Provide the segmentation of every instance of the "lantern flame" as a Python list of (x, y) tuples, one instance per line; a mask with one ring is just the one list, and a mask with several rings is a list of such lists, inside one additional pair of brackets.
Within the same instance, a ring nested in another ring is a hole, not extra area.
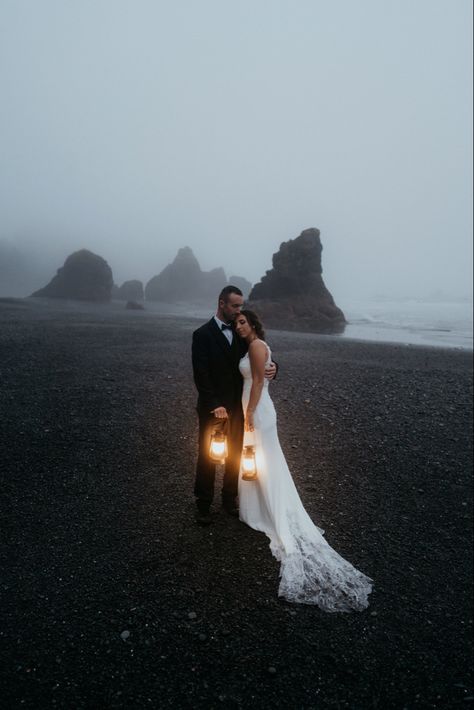
[(242, 465), (243, 463), (243, 469), (245, 473), (253, 473), (255, 470), (255, 462), (253, 456), (245, 456), (244, 455)]
[(218, 458), (222, 458), (224, 456), (225, 452), (225, 441), (221, 441), (215, 440), (212, 442), (211, 451), (212, 455)]
[(255, 447), (252, 445), (245, 446), (241, 461), (242, 475), (242, 479), (248, 481), (257, 480), (257, 470), (255, 454)]
[(221, 432), (215, 432), (211, 436), (209, 452), (210, 457), (213, 462), (220, 464), (224, 464), (228, 453), (227, 440), (225, 435)]

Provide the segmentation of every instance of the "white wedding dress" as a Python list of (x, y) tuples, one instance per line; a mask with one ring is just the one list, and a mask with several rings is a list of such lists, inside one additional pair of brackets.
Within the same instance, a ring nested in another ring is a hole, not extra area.
[[(270, 547), (273, 554), (281, 563), (280, 574), (279, 596), (290, 602), (316, 605), (328, 612), (363, 610), (368, 606), (368, 596), (372, 588), (371, 579), (359, 571), (332, 549), (323, 536), (323, 531), (314, 524), (305, 510), (296, 489), (279, 442), (277, 431), (276, 412), (268, 390), (269, 381), (265, 380), (261, 396), (254, 414), (254, 432), (245, 434), (244, 443), (254, 443), (258, 476), (256, 481), (246, 481), (239, 477), (239, 497), (240, 519), (252, 528), (266, 534), (270, 539)], [(248, 354), (240, 360), (239, 368), (244, 379), (243, 398), (244, 413), (249, 400), (252, 381), (250, 362)], [(271, 359), (271, 351), (268, 347), (268, 363)]]

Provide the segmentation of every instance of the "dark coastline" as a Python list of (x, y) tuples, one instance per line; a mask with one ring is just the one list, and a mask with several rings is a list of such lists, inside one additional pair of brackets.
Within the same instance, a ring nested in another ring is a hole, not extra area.
[(268, 339), (281, 370), (271, 390), (278, 413), (280, 438), (304, 504), (315, 522), (325, 529), (329, 543), (375, 581), (367, 612), (327, 615), (314, 608), (287, 605), (277, 601), (278, 568), (264, 537), (219, 511), (214, 525), (204, 530), (193, 523), (192, 481), (196, 447), (195, 393), (190, 367), (190, 339), (197, 320), (107, 307), (0, 299), (1, 494), (2, 498), (0, 695), (2, 708), (400, 708), (462, 708), (472, 696), (472, 353), (434, 348), (357, 342), (330, 337), (268, 332)]

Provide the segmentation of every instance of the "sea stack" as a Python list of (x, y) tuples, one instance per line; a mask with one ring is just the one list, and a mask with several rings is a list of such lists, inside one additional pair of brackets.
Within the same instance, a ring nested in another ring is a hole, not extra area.
[(337, 307), (331, 294), (326, 287), (322, 278), (322, 265), (321, 261), (322, 247), (319, 229), (311, 228), (302, 231), (298, 237), (282, 243), (278, 252), (272, 256), (272, 267), (252, 289), (249, 296), (249, 306), (257, 311), (266, 325), (276, 329), (305, 331), (319, 333), (338, 333), (343, 332), (346, 322), (343, 312)]
[(111, 268), (103, 258), (86, 249), (82, 249), (68, 256), (63, 266), (57, 270), (56, 274), (45, 287), (33, 293), (32, 297), (43, 297), (101, 302), (110, 302), (113, 283), (113, 277)]
[(144, 300), (144, 294), (143, 283), (139, 280), (127, 280), (120, 287), (116, 287), (113, 293), (113, 297), (118, 300), (129, 301), (137, 301), (139, 302)]
[[(223, 287), (229, 283), (225, 272), (221, 266), (208, 271), (202, 271), (198, 261), (190, 247), (184, 247), (179, 249), (173, 262), (169, 264), (157, 275), (151, 278), (145, 286), (145, 297), (147, 301), (199, 303), (214, 303)], [(249, 291), (251, 284), (241, 277), (235, 276), (231, 278), (239, 282), (233, 285), (242, 284)]]

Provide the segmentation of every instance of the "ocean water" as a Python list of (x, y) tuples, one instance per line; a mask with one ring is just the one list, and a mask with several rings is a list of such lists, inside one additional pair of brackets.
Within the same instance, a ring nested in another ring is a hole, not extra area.
[[(330, 337), (444, 347), (473, 350), (473, 305), (469, 300), (449, 301), (433, 301), (412, 299), (398, 300), (347, 300), (336, 298), (337, 305), (342, 309), (349, 323), (343, 334)], [(213, 304), (207, 307), (185, 304), (147, 304), (146, 309), (173, 315), (183, 315), (203, 320), (209, 319), (214, 312)]]
[(435, 301), (408, 299), (406, 300), (368, 300), (336, 301), (345, 314), (348, 324), (342, 337), (383, 342), (391, 342), (473, 350), (473, 306), (470, 300), (448, 301)]

